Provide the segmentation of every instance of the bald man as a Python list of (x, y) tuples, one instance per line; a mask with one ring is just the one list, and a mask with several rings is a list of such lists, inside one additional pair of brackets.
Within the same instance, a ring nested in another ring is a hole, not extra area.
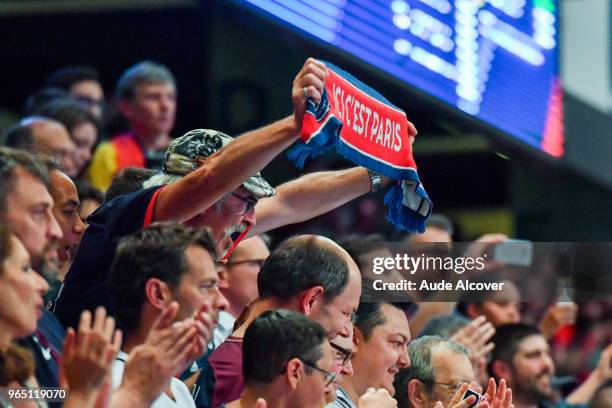
[(352, 328), (351, 317), (358, 307), (361, 290), (361, 277), (357, 265), (341, 247), (328, 238), (310, 235), (302, 235), (288, 239), (272, 252), (261, 269), (257, 280), (259, 297), (250, 308), (244, 323), (235, 331), (213, 352), (196, 381), (196, 406), (201, 407), (216, 407), (239, 398), (244, 386), (242, 371), (242, 340), (247, 328), (257, 317), (268, 310), (287, 309), (302, 313), (322, 326), (327, 332), (329, 340), (339, 336), (349, 337)]
[[(55, 120), (43, 117), (35, 116), (24, 118), (20, 123), (20, 126), (31, 130), (31, 141), (22, 140), (20, 143), (30, 144), (29, 150), (35, 153), (40, 153), (54, 157), (60, 162), (63, 169), (70, 177), (76, 177), (78, 172), (74, 159), (76, 147), (73, 142), (68, 131), (63, 124)], [(25, 148), (22, 146), (13, 146), (19, 148)]]

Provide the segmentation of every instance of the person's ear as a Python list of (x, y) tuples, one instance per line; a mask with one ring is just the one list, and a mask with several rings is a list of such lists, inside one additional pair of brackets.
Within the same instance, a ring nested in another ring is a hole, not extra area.
[(133, 116), (133, 110), (132, 106), (131, 101), (124, 99), (118, 101), (117, 106), (118, 109), (122, 115), (129, 119)]
[(467, 305), (466, 312), (468, 318), (473, 319), (474, 319), (480, 316), (481, 315), (480, 306), (474, 303), (470, 303)]
[(297, 389), (302, 378), (303, 372), (303, 362), (296, 358), (292, 358), (287, 364), (287, 369), (285, 374), (288, 382), (291, 389)]
[(300, 307), (304, 315), (309, 316), (315, 311), (319, 309), (323, 303), (325, 290), (322, 286), (315, 286), (303, 292), (300, 301)]
[(506, 382), (512, 382), (512, 371), (510, 365), (505, 362), (501, 360), (496, 360), (492, 362), (491, 367), (492, 372), (488, 374), (497, 379), (506, 379)]
[(416, 379), (411, 379), (407, 385), (407, 392), (408, 398), (412, 407), (417, 408), (421, 408), (426, 406), (426, 401), (424, 389), (424, 384), (420, 380)]
[(172, 300), (172, 296), (171, 292), (166, 283), (156, 278), (152, 278), (147, 281), (145, 285), (145, 294), (148, 302), (155, 307), (161, 310)]
[(220, 266), (218, 270), (219, 284), (219, 288), (227, 290), (230, 287), (228, 279), (228, 272), (227, 267), (223, 266)]
[(353, 353), (356, 353), (361, 344), (365, 341), (363, 334), (360, 328), (356, 326), (353, 326), (354, 330), (353, 335)]

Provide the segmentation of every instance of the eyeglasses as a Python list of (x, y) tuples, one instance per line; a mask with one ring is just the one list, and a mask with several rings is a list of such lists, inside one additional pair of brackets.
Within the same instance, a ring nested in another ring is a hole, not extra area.
[(329, 372), (318, 367), (315, 363), (304, 360), (301, 360), (305, 365), (317, 371), (318, 371), (324, 375), (325, 387), (329, 386), (332, 382), (334, 382), (336, 378), (336, 374), (334, 373)]
[(339, 353), (342, 358), (342, 366), (345, 366), (352, 358), (354, 353), (350, 350), (340, 346), (330, 341), (330, 345)]
[(74, 97), (80, 102), (88, 107), (95, 106), (99, 106), (97, 107), (103, 108), (105, 104), (105, 100), (96, 100), (92, 98), (86, 96), (80, 95), (75, 95)]
[(230, 193), (245, 203), (245, 209), (242, 215), (246, 215), (250, 210), (254, 208), (258, 201), (255, 197), (252, 196), (248, 197), (244, 197), (234, 192)]
[[(433, 385), (439, 385), (446, 389), (447, 391), (451, 392), (455, 392), (460, 388), (462, 384), (467, 383), (472, 383), (469, 381), (462, 381), (455, 383), (447, 383), (439, 382), (431, 380), (427, 380), (419, 378), (416, 378), (422, 382), (427, 383)], [(479, 383), (475, 386), (480, 387)]]
[(226, 266), (239, 265), (239, 264), (250, 263), (257, 264), (260, 269), (263, 265), (265, 261), (265, 259), (247, 259), (249, 260), (230, 261), (225, 263)]

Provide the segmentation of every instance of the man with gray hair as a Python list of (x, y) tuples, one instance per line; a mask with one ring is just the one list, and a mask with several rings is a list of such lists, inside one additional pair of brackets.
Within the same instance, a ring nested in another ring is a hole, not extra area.
[(469, 356), (468, 349), (457, 343), (438, 336), (423, 336), (410, 343), (408, 348), (411, 364), (409, 368), (400, 370), (395, 379), (396, 398), (398, 402), (398, 407), (405, 408), (433, 408), (437, 401), (441, 401), (445, 407), (455, 393), (458, 387), (463, 383), (470, 383), (476, 379)]
[(160, 168), (164, 153), (170, 142), (170, 133), (174, 125), (176, 109), (176, 82), (172, 74), (166, 66), (149, 61), (143, 61), (127, 69), (119, 79), (116, 88), (116, 97), (119, 110), (129, 123), (131, 129), (126, 133), (118, 134), (109, 141), (101, 144), (97, 148), (87, 175), (88, 180), (97, 188), (104, 191), (109, 187), (114, 175), (123, 168), (130, 166), (139, 167)]
[[(396, 392), (395, 396), (399, 408), (431, 408), (452, 405), (451, 401), (457, 398), (458, 391), (467, 384), (481, 395), (483, 391), (475, 381), (475, 374), (470, 359), (468, 349), (459, 343), (436, 336), (423, 336), (409, 343), (408, 350), (411, 366), (401, 370), (396, 376), (394, 383)], [(512, 407), (512, 398), (511, 391), (506, 387), (505, 380), (501, 380), (499, 388), (492, 378), (487, 385), (487, 393), (478, 405), (484, 405), (488, 407), (507, 408)]]

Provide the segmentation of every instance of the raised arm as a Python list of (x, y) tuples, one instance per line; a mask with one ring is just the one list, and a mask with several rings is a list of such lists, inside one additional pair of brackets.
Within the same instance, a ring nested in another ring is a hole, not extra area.
[(345, 170), (320, 172), (305, 175), (295, 180), (280, 185), (275, 196), (260, 200), (255, 208), (257, 220), (256, 224), (251, 230), (249, 235), (255, 235), (286, 225), (304, 221), (325, 213), (342, 205), (353, 199), (366, 193), (371, 190), (371, 181), (367, 169), (359, 167)]
[(306, 62), (294, 80), (292, 89), (293, 115), (265, 127), (246, 133), (202, 162), (200, 167), (180, 180), (169, 185), (160, 192), (155, 206), (153, 219), (156, 221), (171, 220), (183, 222), (203, 212), (222, 197), (239, 186), (242, 182), (262, 169), (277, 155), (293, 143), (299, 134), (307, 96), (319, 101), (323, 90), (326, 74), (324, 65), (320, 62), (310, 58)]
[(570, 404), (587, 404), (593, 397), (598, 388), (607, 381), (612, 380), (612, 344), (610, 344), (602, 352), (597, 366), (585, 381), (566, 398), (566, 402)]
[[(356, 167), (347, 170), (318, 172), (305, 175), (295, 180), (283, 184), (277, 188), (277, 194), (272, 197), (261, 199), (255, 208), (257, 223), (249, 232), (250, 237), (282, 226), (302, 222), (332, 210), (372, 190), (372, 182), (367, 169), (362, 167)], [(415, 126), (408, 120), (409, 139), (412, 144), (417, 133)], [(381, 187), (388, 185), (393, 181), (381, 175)]]

